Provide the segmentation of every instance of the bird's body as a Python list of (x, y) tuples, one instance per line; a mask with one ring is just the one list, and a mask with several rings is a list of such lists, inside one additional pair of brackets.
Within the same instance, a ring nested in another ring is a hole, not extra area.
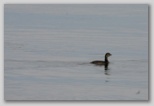
[(101, 65), (105, 65), (105, 61), (97, 60), (90, 62), (93, 64)]

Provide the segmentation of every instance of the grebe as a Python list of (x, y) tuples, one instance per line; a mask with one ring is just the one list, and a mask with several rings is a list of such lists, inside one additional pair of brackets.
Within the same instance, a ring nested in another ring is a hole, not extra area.
[(106, 53), (105, 56), (105, 61), (102, 61), (98, 60), (90, 62), (91, 64), (100, 65), (108, 65), (109, 61), (108, 62), (108, 57), (112, 55), (111, 53)]

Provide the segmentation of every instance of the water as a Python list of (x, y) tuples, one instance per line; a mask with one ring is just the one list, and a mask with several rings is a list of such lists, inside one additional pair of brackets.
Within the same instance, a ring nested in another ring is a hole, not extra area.
[[(5, 25), (4, 47), (5, 61), (4, 80), (5, 82), (4, 87), (5, 93), (4, 91), (5, 100), (148, 100), (148, 33), (148, 5), (5, 5)], [(105, 70), (104, 66), (97, 66), (90, 64), (91, 61), (96, 60), (104, 60), (104, 56), (106, 52), (110, 52), (112, 55), (109, 59), (110, 63), (107, 70)]]

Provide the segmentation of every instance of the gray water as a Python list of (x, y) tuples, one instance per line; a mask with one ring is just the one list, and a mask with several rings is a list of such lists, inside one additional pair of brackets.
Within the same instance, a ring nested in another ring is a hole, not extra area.
[[(5, 5), (4, 40), (4, 52), (5, 56), (4, 61), (5, 65), (4, 74), (4, 91), (5, 100), (148, 100), (149, 95), (148, 94), (148, 5)], [(94, 60), (104, 60), (104, 56), (106, 52), (110, 52), (112, 55), (109, 59), (110, 63), (107, 70), (105, 70), (104, 66), (96, 66), (89, 63)]]

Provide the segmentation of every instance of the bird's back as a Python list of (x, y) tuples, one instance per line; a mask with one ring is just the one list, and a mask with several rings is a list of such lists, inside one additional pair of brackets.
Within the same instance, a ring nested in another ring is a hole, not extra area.
[(105, 63), (105, 61), (95, 60), (97, 61), (93, 61), (90, 63), (94, 64), (99, 65), (104, 65)]

